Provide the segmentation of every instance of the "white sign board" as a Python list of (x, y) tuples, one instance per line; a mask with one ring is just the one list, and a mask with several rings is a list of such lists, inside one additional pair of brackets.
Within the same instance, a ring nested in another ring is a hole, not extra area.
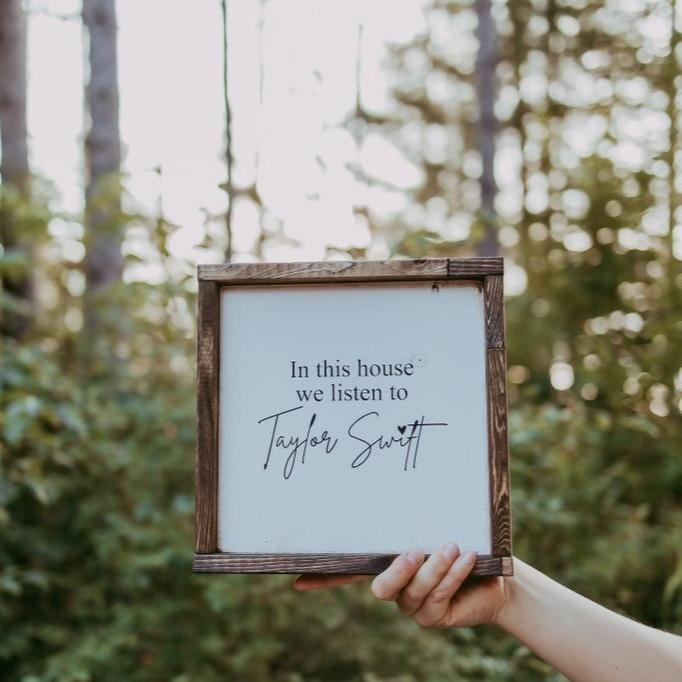
[(451, 541), (478, 554), (474, 572), (480, 575), (511, 573), (511, 536), (507, 450), (502, 259), (491, 258), (405, 261), (266, 264), (199, 266), (197, 498), (197, 538), (194, 570), (210, 572), (377, 572), (396, 554), (416, 547), (429, 553)]
[(244, 553), (373, 552), (392, 554), (418, 547), (429, 552), (455, 539), (462, 547), (484, 553), (490, 548), (484, 309), (480, 288), (452, 283), (417, 282), (396, 284), (277, 286), (224, 288), (221, 295), (220, 372), (219, 551)]

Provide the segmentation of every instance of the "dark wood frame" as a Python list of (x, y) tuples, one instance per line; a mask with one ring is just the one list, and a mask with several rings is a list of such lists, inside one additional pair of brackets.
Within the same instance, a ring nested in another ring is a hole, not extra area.
[(512, 555), (509, 465), (507, 435), (506, 362), (502, 258), (466, 258), (462, 259), (431, 259), (372, 262), (250, 263), (246, 264), (200, 265), (198, 269), (198, 425), (196, 459), (196, 540), (193, 571), (203, 573), (227, 572), (236, 573), (323, 573), (375, 574), (384, 570), (394, 557), (390, 555), (334, 553), (318, 554), (242, 554), (218, 551), (218, 483), (220, 290), (225, 286), (264, 284), (283, 284), (393, 282), (459, 280), (475, 283), (483, 289), (487, 346), (487, 401), (490, 491), (491, 546), (489, 555), (478, 555), (473, 575), (513, 575)]

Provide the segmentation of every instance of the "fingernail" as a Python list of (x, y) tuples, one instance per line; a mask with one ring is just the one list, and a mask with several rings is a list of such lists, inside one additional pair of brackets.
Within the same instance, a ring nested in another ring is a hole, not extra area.
[(475, 563), (476, 559), (476, 553), (472, 551), (466, 551), (460, 558), (461, 562), (466, 565), (470, 564)]
[(407, 553), (407, 558), (410, 563), (415, 564), (419, 563), (423, 557), (423, 553), (419, 550), (412, 550)]
[(459, 549), (457, 545), (453, 543), (449, 543), (444, 546), (441, 551), (444, 556), (447, 560), (451, 561), (455, 559), (459, 553)]

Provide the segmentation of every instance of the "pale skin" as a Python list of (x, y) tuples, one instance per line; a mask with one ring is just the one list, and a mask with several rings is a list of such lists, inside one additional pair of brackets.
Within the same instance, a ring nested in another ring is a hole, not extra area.
[[(399, 555), (385, 571), (372, 580), (371, 590), (378, 599), (395, 602), (401, 612), (426, 628), (466, 627), (486, 623), (495, 624), (514, 636), (560, 672), (576, 682), (641, 682), (645, 680), (660, 682), (680, 682), (682, 678), (682, 637), (654, 629), (617, 614), (568, 589), (518, 559), (514, 559), (514, 576), (507, 578), (496, 577), (466, 581), (477, 559), (473, 552), (461, 552), (456, 544), (448, 544), (428, 557), (421, 551), (415, 550)], [(296, 578), (295, 589), (306, 590), (337, 586), (370, 578), (370, 576), (343, 576), (303, 575)]]

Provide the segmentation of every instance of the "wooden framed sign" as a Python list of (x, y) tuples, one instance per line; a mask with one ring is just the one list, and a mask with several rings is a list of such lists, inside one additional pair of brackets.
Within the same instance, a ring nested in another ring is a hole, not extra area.
[(196, 572), (331, 573), (378, 573), (399, 553), (417, 547), (429, 553), (451, 541), (478, 554), (474, 575), (508, 575), (512, 573), (502, 258), (474, 258), (375, 262), (337, 262), (209, 265), (199, 266), (198, 333), (198, 428), (196, 474), (196, 544), (193, 567)]

